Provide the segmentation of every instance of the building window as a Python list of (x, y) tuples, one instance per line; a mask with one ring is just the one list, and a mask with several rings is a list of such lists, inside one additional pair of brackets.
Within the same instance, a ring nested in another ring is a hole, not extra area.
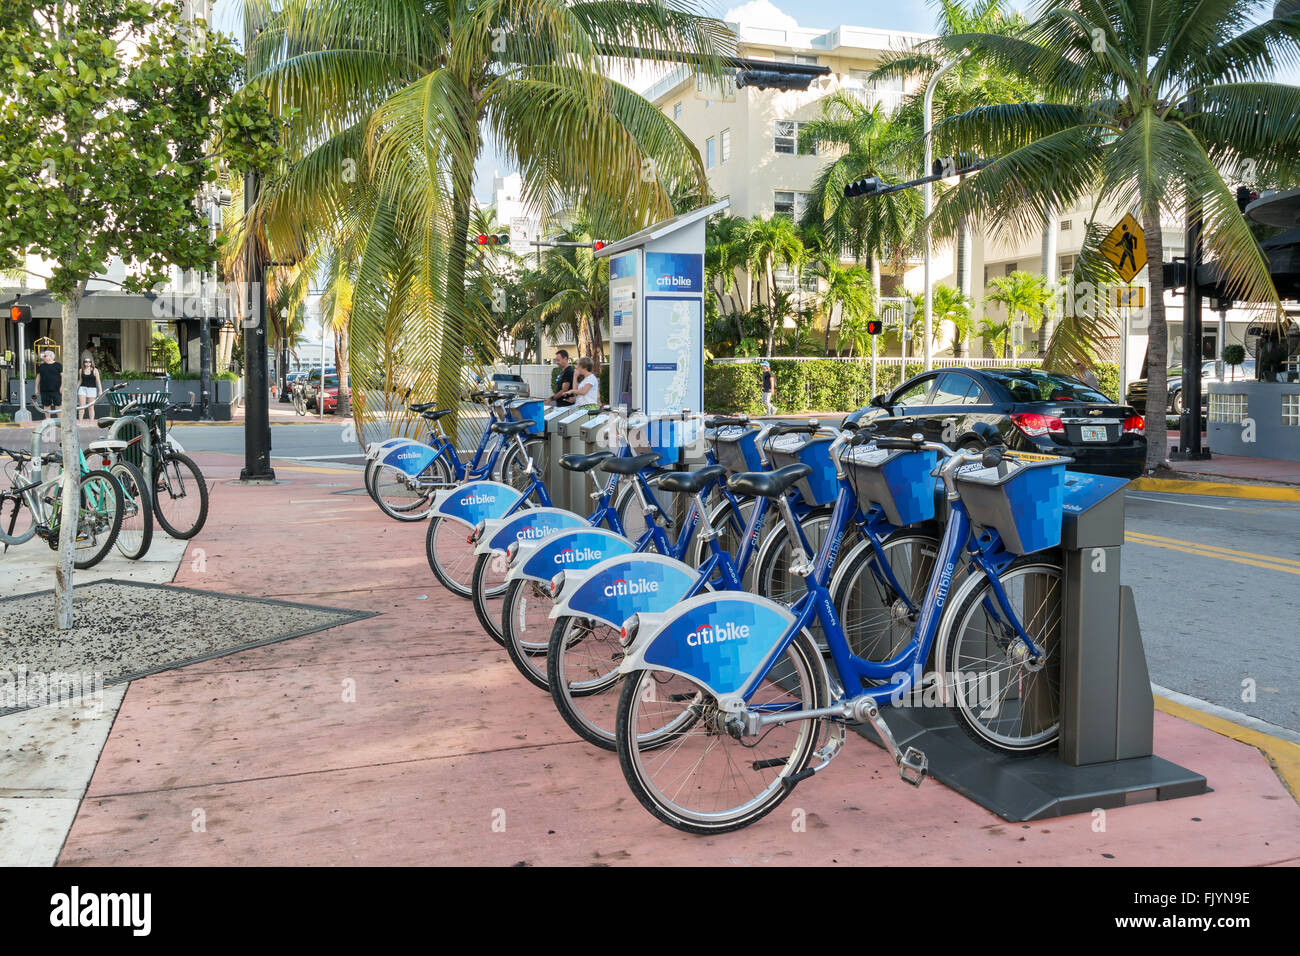
[(776, 57), (776, 62), (810, 65), (818, 65), (818, 58), (814, 55), (792, 54), (787, 54)]
[(1247, 417), (1248, 411), (1247, 395), (1243, 394), (1225, 394), (1209, 393), (1209, 421), (1214, 422), (1222, 422), (1239, 423)]
[(1078, 255), (1061, 255), (1059, 259), (1058, 275), (1062, 277), (1067, 276), (1072, 274), (1077, 264)]
[(716, 164), (716, 146), (714, 137), (708, 137), (706, 140), (706, 169), (712, 169)]
[(1014, 272), (1018, 271), (1018, 262), (1010, 262), (1005, 265), (1004, 272), (1004, 276), (1011, 276)]
[(1072, 219), (1064, 219), (1060, 221), (1060, 230), (1064, 232), (1065, 231), (1072, 231)]
[(1281, 396), (1282, 406), (1281, 424), (1285, 426), (1300, 426), (1300, 394), (1285, 394)]
[(673, 117), (674, 121), (680, 121), (683, 109), (683, 104), (680, 101), (673, 106)]
[(774, 127), (774, 150), (778, 153), (792, 155), (816, 155), (816, 148), (815, 143), (809, 143), (805, 149), (799, 149), (799, 131), (808, 124), (794, 121), (776, 121)]
[(721, 131), (720, 138), (720, 155), (719, 162), (726, 163), (730, 156), (730, 147), (731, 133), (729, 129)]
[(790, 216), (796, 219), (802, 218), (810, 198), (810, 194), (806, 192), (784, 191), (775, 191), (774, 196), (774, 214)]

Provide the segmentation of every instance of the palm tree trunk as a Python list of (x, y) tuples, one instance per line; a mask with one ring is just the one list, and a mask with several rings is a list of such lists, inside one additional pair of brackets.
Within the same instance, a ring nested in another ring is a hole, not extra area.
[(1159, 215), (1157, 211), (1143, 214), (1143, 227), (1146, 239), (1150, 308), (1148, 336), (1148, 400), (1146, 416), (1147, 457), (1146, 468), (1148, 473), (1153, 473), (1167, 459), (1167, 431), (1162, 397), (1167, 395), (1167, 365), (1168, 335), (1163, 294), (1163, 247)]
[(336, 414), (340, 419), (346, 416), (351, 416), (349, 356), (348, 354), (349, 342), (348, 330), (346, 324), (336, 330), (335, 352), (338, 383), (338, 397), (336, 409)]
[[(466, 306), (466, 292), (465, 281), (468, 259), (468, 246), (464, 239), (468, 235), (471, 212), (473, 170), (478, 151), (476, 138), (473, 158), (469, 159), (467, 168), (460, 168), (464, 159), (453, 159), (452, 229), (447, 259), (448, 265), (445, 299), (447, 314), (451, 321), (443, 323), (443, 334), (438, 362), (437, 399), (441, 408), (459, 408), (461, 373), (465, 363), (464, 344), (458, 329)], [(447, 430), (454, 433), (458, 414), (449, 415), (450, 426)], [(475, 99), (475, 91), (469, 90), (470, 101)]]

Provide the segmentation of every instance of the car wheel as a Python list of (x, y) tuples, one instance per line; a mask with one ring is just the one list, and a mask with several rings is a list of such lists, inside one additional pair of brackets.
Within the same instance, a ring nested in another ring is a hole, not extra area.
[(1171, 413), (1176, 416), (1181, 414), (1183, 410), (1183, 403), (1181, 394), (1181, 390), (1174, 392), (1171, 397), (1170, 404)]

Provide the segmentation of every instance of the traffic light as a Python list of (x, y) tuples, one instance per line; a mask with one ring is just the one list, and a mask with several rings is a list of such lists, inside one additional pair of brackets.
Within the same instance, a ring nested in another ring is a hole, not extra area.
[(883, 331), (883, 321), (879, 319), (869, 319), (867, 322), (867, 332), (871, 335), (880, 335)]
[(1165, 291), (1182, 291), (1187, 285), (1187, 268), (1185, 260), (1176, 259), (1170, 262), (1163, 263), (1162, 274)]
[(1236, 201), (1240, 211), (1244, 213), (1247, 206), (1252, 202), (1259, 198), (1259, 194), (1244, 186), (1239, 186), (1236, 191)]
[(814, 76), (810, 74), (792, 74), (774, 70), (763, 70), (752, 69), (737, 71), (735, 82), (736, 88), (753, 87), (759, 89), (791, 90), (806, 91)]
[(473, 240), (480, 246), (508, 245), (510, 241), (509, 234), (486, 234), (481, 233)]
[(877, 177), (872, 176), (859, 179), (848, 184), (844, 188), (844, 197), (849, 198), (871, 195), (884, 187), (883, 181)]
[(599, 251), (603, 249), (606, 244), (604, 240), (595, 240), (592, 246), (594, 251)]
[(31, 318), (31, 310), (30, 306), (14, 304), (10, 308), (10, 320), (16, 322), (28, 322)]

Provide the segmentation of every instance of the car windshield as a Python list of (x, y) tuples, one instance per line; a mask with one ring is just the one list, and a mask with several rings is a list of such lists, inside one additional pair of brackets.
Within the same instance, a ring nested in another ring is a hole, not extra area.
[(998, 381), (1009, 390), (1015, 403), (1058, 402), (1062, 401), (1099, 403), (1112, 403), (1111, 399), (1098, 391), (1076, 380), (1067, 377), (1044, 372), (1018, 373), (988, 371), (984, 373)]

